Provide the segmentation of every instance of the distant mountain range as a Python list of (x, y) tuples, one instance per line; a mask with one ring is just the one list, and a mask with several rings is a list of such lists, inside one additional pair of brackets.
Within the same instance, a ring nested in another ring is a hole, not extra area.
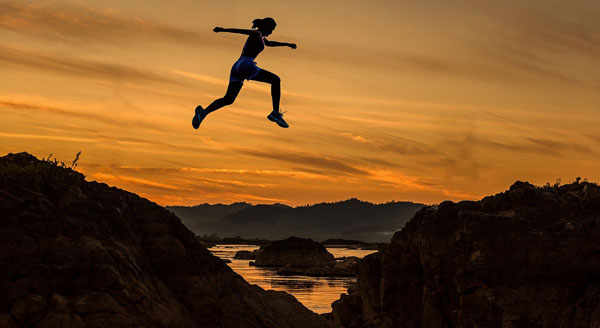
[(320, 241), (333, 238), (361, 240), (367, 242), (388, 242), (394, 232), (400, 230), (413, 215), (425, 205), (409, 202), (390, 202), (382, 204), (375, 204), (352, 198), (344, 201), (295, 207), (280, 204), (264, 205), (253, 205), (246, 203), (234, 203), (230, 205), (216, 204), (217, 205), (204, 204), (190, 207), (182, 206), (170, 206), (166, 208), (176, 214), (189, 229), (199, 235), (210, 235), (215, 234), (221, 237), (241, 236), (245, 238), (253, 238), (277, 240), (293, 236), (308, 238)]

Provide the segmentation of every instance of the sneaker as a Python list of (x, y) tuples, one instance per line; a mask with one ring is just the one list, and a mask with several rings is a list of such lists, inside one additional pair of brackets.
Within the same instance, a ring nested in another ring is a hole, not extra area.
[(283, 118), (283, 113), (282, 113), (278, 111), (273, 111), (266, 117), (271, 121), (272, 121), (276, 123), (281, 127), (284, 128), (288, 128), (289, 126), (285, 120)]
[(207, 115), (206, 110), (203, 109), (201, 105), (197, 106), (195, 110), (195, 114), (192, 121), (192, 125), (194, 129), (198, 129), (200, 125), (200, 124), (206, 116)]

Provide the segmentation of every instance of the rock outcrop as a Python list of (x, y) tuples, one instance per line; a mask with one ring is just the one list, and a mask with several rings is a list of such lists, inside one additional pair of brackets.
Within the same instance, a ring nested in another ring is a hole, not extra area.
[(0, 327), (282, 327), (328, 327), (330, 323), (302, 306), (294, 297), (282, 292), (267, 291), (246, 282), (223, 262), (211, 254), (180, 221), (176, 216), (163, 208), (134, 194), (96, 182), (86, 182), (83, 175), (67, 168), (21, 153), (0, 158)]
[(234, 259), (247, 260), (255, 260), (258, 249), (254, 251), (239, 251), (234, 255)]
[(506, 192), (477, 201), (443, 202), (437, 208), (431, 207), (419, 211), (403, 230), (396, 233), (388, 247), (364, 258), (359, 265), (357, 290), (333, 303), (333, 316), (343, 327), (501, 327), (505, 328), (536, 327), (600, 327), (600, 187), (594, 184), (578, 181), (569, 185), (538, 187), (519, 181)]
[(268, 245), (261, 247), (256, 254), (256, 260), (253, 265), (259, 266), (280, 267), (288, 265), (292, 267), (311, 267), (328, 266), (335, 261), (332, 254), (328, 252), (323, 245), (310, 239), (294, 237), (290, 237), (284, 240), (275, 241)]
[(310, 239), (291, 237), (287, 239), (273, 242), (267, 246), (263, 246), (252, 254), (256, 260), (249, 263), (256, 266), (275, 267), (279, 268), (277, 273), (281, 275), (334, 276), (355, 276), (356, 272), (357, 258), (350, 258), (339, 261), (336, 261), (333, 255), (327, 251), (323, 245)]

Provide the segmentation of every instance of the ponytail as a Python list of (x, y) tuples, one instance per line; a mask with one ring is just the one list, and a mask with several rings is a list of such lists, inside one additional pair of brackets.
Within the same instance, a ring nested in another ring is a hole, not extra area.
[(261, 18), (254, 19), (252, 23), (253, 23), (252, 28), (257, 28), (266, 27), (275, 28), (276, 24), (275, 20), (274, 19), (270, 17), (265, 17), (267, 18), (259, 19)]

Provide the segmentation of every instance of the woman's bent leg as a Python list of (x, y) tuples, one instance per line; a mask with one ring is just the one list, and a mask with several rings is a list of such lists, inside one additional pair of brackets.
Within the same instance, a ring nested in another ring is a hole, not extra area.
[(243, 85), (243, 82), (239, 81), (230, 81), (225, 95), (224, 97), (217, 99), (210, 104), (205, 110), (207, 114), (211, 112), (221, 108), (225, 106), (233, 104)]
[(270, 83), (271, 85), (271, 91), (273, 107), (273, 111), (279, 112), (280, 99), (281, 93), (280, 82), (280, 78), (275, 74), (263, 69), (260, 69), (259, 73), (254, 77), (250, 79), (261, 82)]

